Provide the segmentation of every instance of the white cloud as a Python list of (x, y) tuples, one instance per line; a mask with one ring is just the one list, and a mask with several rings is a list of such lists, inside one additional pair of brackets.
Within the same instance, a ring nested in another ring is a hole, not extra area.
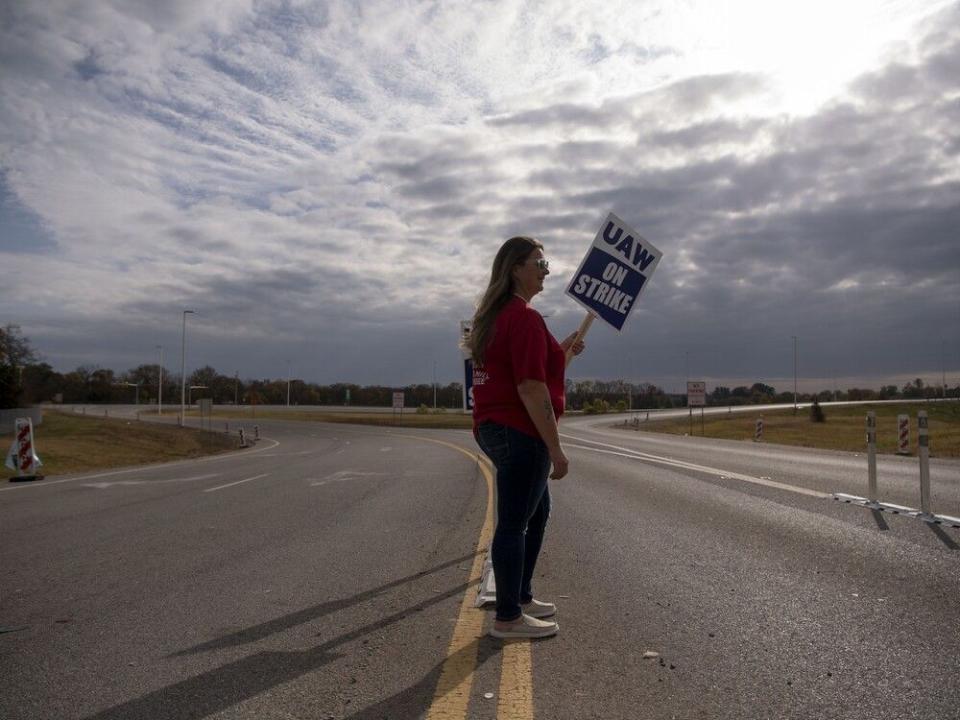
[[(366, 321), (429, 329), (439, 343), (480, 293), (496, 245), (513, 233), (541, 234), (557, 269), (542, 302), (558, 320), (573, 321), (576, 310), (561, 297), (562, 273), (572, 271), (606, 209), (614, 208), (678, 258), (658, 298), (671, 319), (728, 302), (730, 314), (767, 292), (783, 323), (810, 285), (852, 292), (857, 263), (884, 269), (921, 227), (930, 245), (901, 271), (903, 282), (932, 282), (950, 297), (958, 287), (939, 273), (951, 247), (939, 229), (956, 217), (957, 143), (957, 35), (945, 29), (956, 10), (912, 36), (902, 29), (945, 3), (808, 4), (780, 23), (766, 4), (658, 3), (513, 2), (464, 5), (408, 3), (16, 3), (0, 39), (0, 180), (49, 230), (58, 245), (41, 256), (6, 252), (3, 308), (47, 331), (27, 333), (54, 359), (57, 323), (102, 322), (161, 326), (188, 304), (203, 307), (211, 320), (203, 332), (260, 345), (266, 337), (289, 343), (321, 332), (349, 344)], [(747, 283), (741, 294), (726, 287), (731, 275)], [(415, 347), (399, 355), (415, 363)]]

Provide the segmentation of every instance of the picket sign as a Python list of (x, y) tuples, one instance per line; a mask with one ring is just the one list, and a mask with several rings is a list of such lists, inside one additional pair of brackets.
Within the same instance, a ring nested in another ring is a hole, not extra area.
[(572, 348), (574, 344), (575, 346), (578, 342), (582, 341), (593, 322), (593, 321), (596, 316), (589, 312), (588, 312), (579, 327), (577, 333), (571, 346), (566, 352), (565, 359), (565, 366), (569, 366), (574, 356)]
[[(575, 336), (574, 343), (582, 341), (595, 319), (599, 318), (619, 332), (659, 263), (662, 253), (612, 212), (607, 215), (566, 290), (567, 294), (588, 310)], [(571, 349), (566, 354), (567, 366), (574, 356)]]

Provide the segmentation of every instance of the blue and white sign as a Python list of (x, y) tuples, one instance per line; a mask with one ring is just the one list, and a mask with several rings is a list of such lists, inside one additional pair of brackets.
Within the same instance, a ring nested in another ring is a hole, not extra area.
[(464, 372), (463, 395), (463, 407), (465, 412), (473, 410), (473, 360), (469, 353), (465, 348), (465, 344), (469, 339), (472, 328), (472, 320), (460, 320), (461, 347), (464, 348), (463, 352)]
[(565, 292), (594, 315), (620, 331), (657, 266), (661, 256), (660, 251), (611, 212), (604, 221), (591, 246)]
[(472, 411), (474, 406), (473, 393), (473, 362), (472, 358), (464, 358), (464, 402), (465, 410)]

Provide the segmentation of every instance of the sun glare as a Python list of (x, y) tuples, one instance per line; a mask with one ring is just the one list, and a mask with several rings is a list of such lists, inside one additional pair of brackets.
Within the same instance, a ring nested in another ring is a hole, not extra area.
[(809, 113), (840, 92), (845, 84), (874, 65), (880, 58), (906, 51), (908, 34), (915, 23), (945, 3), (874, 2), (867, 0), (808, 0), (803, 3), (788, 3), (765, 0), (729, 0), (725, 2), (705, 2), (687, 13), (691, 70), (700, 73), (741, 71), (762, 73), (772, 79), (773, 111), (799, 115)]

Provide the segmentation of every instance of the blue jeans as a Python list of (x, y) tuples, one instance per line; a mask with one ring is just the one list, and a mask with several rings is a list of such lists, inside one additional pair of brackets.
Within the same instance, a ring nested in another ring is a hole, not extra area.
[(551, 506), (547, 479), (551, 467), (547, 446), (539, 439), (504, 425), (487, 421), (478, 425), (475, 437), (480, 447), (493, 463), (497, 471), (497, 524), (491, 551), (496, 587), (496, 620), (511, 621), (521, 617), (521, 604), (533, 600), (532, 580)]

